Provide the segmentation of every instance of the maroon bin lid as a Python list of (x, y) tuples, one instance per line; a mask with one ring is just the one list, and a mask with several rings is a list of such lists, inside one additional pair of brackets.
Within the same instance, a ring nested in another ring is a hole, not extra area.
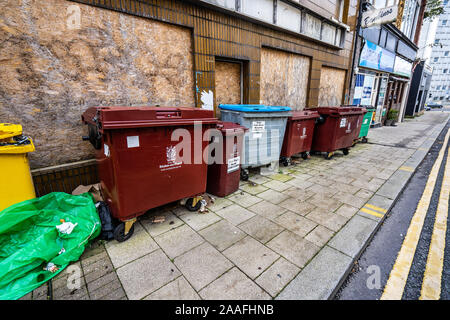
[(314, 119), (320, 117), (319, 113), (317, 111), (311, 110), (307, 109), (309, 110), (295, 111), (293, 111), (291, 112), (292, 116), (287, 119), (292, 120), (301, 120)]
[(215, 124), (218, 120), (214, 118), (213, 111), (198, 108), (180, 107), (164, 107), (148, 106), (138, 107), (113, 106), (109, 107), (92, 107), (87, 109), (82, 116), (82, 121), (86, 123), (99, 124), (101, 130), (106, 129), (136, 128), (143, 127), (193, 125), (195, 121), (204, 124)]
[(248, 129), (247, 127), (237, 124), (238, 123), (228, 122), (218, 121), (217, 125), (217, 129), (221, 131), (223, 135), (231, 135), (244, 134)]
[(367, 111), (365, 108), (357, 107), (349, 107), (335, 106), (332, 106), (328, 107), (317, 107), (312, 109), (318, 111), (320, 115), (324, 114), (332, 116), (339, 116), (354, 115), (352, 114), (358, 115), (367, 113)]

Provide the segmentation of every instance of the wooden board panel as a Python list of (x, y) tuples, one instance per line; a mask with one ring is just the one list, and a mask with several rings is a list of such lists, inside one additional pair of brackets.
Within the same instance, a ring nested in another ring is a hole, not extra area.
[(320, 84), (319, 89), (319, 106), (330, 106), (339, 105), (342, 103), (344, 88), (346, 72), (347, 71), (334, 68), (327, 67), (323, 66), (321, 70)]
[(306, 106), (308, 91), (308, 86), (310, 66), (310, 58), (303, 56), (278, 50), (263, 48), (261, 51), (261, 79), (260, 83), (261, 93), (261, 104), (288, 106), (295, 110), (303, 110)]
[(241, 64), (237, 63), (220, 61), (215, 61), (215, 76), (216, 102), (216, 106), (220, 104), (241, 104)]
[(195, 106), (192, 33), (190, 29), (144, 18), (137, 17), (95, 7), (61, 0), (31, 1), (4, 0), (0, 13), (0, 49), (2, 57), (0, 64), (0, 122), (22, 123), (25, 133), (33, 137), (37, 151), (30, 153), (31, 167), (36, 168), (93, 158), (93, 149), (89, 143), (81, 140), (86, 128), (81, 122), (81, 114), (88, 106), (105, 105), (132, 105), (153, 104), (179, 106)]

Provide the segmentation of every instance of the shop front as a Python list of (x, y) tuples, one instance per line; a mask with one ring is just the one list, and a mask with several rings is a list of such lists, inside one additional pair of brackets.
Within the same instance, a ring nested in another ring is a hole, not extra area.
[(356, 74), (356, 78), (353, 99), (353, 104), (375, 108), (375, 112), (373, 113), (371, 127), (380, 126), (386, 113), (385, 104), (385, 100), (390, 75), (394, 70), (395, 54), (367, 40), (366, 40), (361, 51), (358, 70)]

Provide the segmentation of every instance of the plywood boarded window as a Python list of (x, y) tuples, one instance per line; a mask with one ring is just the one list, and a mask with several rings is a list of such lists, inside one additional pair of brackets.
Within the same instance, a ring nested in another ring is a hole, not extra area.
[(319, 89), (319, 106), (332, 106), (339, 105), (342, 103), (344, 88), (345, 78), (346, 74), (345, 70), (327, 67), (322, 67), (321, 72), (320, 82)]
[(306, 104), (308, 88), (308, 83), (310, 67), (310, 58), (299, 55), (271, 49), (263, 48), (261, 52), (261, 79), (260, 83), (261, 97), (261, 103), (268, 105), (277, 105), (288, 106), (295, 110), (301, 110), (305, 108)]
[(239, 63), (220, 61), (215, 61), (215, 79), (216, 101), (216, 105), (223, 104), (241, 104), (241, 64)]
[[(0, 66), (0, 118), (2, 122), (21, 123), (25, 133), (32, 137), (36, 145), (36, 152), (30, 153), (31, 164), (33, 168), (55, 165), (92, 158), (94, 154), (92, 145), (80, 139), (86, 129), (80, 119), (83, 112), (88, 106), (109, 105), (130, 105), (155, 104), (177, 106), (195, 106), (193, 71), (192, 33), (190, 29), (95, 7), (59, 0), (29, 1), (3, 0), (0, 21), (4, 22), (4, 28), (0, 30), (2, 62)], [(72, 29), (66, 26), (68, 7), (73, 5), (80, 9), (80, 25)]]

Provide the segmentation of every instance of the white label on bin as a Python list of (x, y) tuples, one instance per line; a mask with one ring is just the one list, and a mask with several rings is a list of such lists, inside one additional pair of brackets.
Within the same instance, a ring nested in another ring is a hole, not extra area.
[(306, 127), (303, 127), (302, 136), (300, 136), (301, 139), (305, 139), (307, 136), (306, 131)]
[(255, 133), (261, 133), (265, 132), (265, 121), (253, 121), (252, 124), (252, 132)]
[(368, 120), (369, 119), (365, 119), (364, 122), (364, 124), (367, 124)]
[(346, 126), (346, 122), (347, 124), (346, 118), (342, 118), (340, 122), (340, 126), (341, 128)]
[(240, 163), (240, 156), (228, 159), (228, 162), (227, 173), (230, 173), (235, 171), (239, 169)]
[(109, 147), (107, 144), (104, 144), (104, 153), (106, 157), (109, 157), (110, 156), (110, 152)]
[(127, 146), (128, 148), (132, 148), (139, 147), (140, 146), (139, 141), (139, 136), (127, 136)]

